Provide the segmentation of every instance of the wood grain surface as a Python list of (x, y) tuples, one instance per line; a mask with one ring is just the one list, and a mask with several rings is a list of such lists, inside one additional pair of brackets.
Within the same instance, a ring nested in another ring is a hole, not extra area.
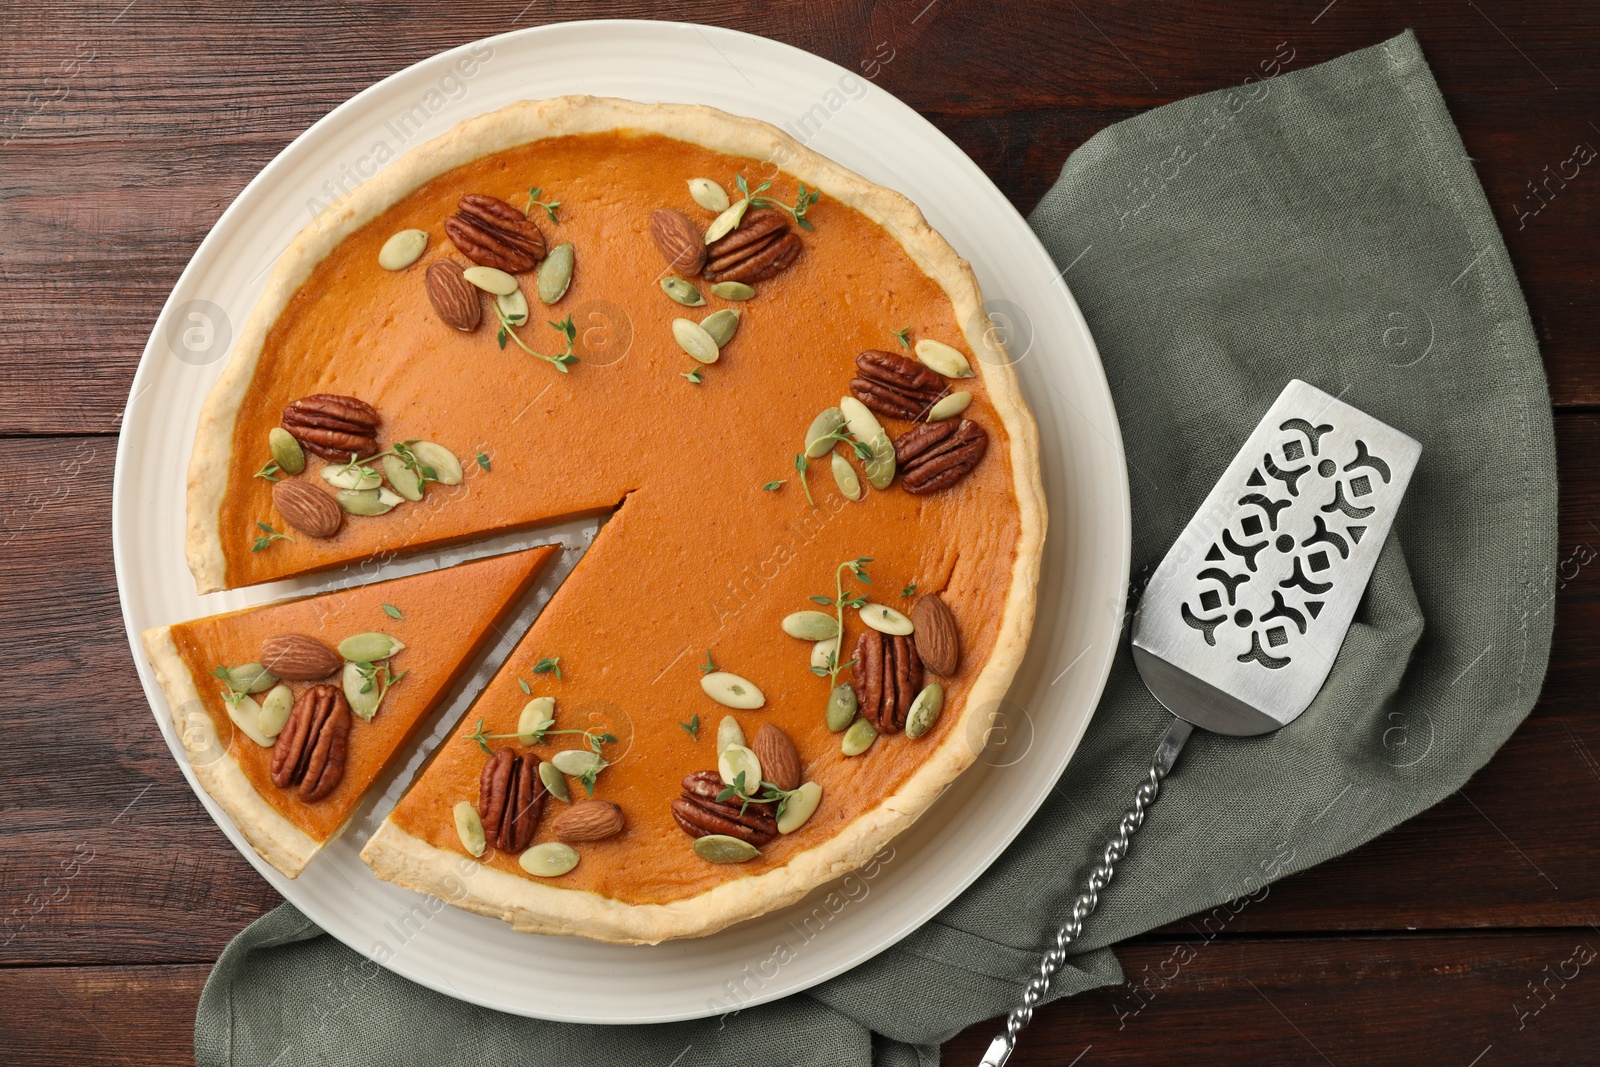
[[(1600, 317), (1593, 252), (1600, 233), (1600, 170), (1561, 168), (1579, 145), (1600, 145), (1600, 8), (1579, 2), (1380, 3), (1355, 0), (1133, 3), (1102, 0), (817, 0), (803, 7), (743, 0), (677, 3), (283, 3), (95, 1), (73, 6), (5, 5), (0, 18), (0, 684), (0, 1063), (165, 1064), (190, 1060), (193, 1008), (211, 963), (233, 935), (278, 900), (205, 815), (171, 760), (135, 682), (118, 608), (109, 535), (111, 470), (127, 388), (157, 311), (202, 236), (253, 175), (308, 125), (371, 82), (447, 47), (522, 26), (587, 15), (691, 19), (770, 35), (860, 71), (937, 123), (1027, 212), (1073, 149), (1105, 125), (1183, 96), (1238, 82), (1286, 41), (1296, 70), (1415, 27), (1505, 234), (1537, 327), (1552, 391), (1560, 456), (1563, 566), (1548, 580), (1558, 620), (1552, 666), (1537, 710), (1492, 762), (1446, 802), (1350, 855), (1280, 883), (1210, 940), (1182, 921), (1118, 947), (1130, 983), (1042, 1010), (1014, 1064), (1447, 1064), (1600, 1064), (1592, 1023), (1600, 1008), (1600, 739), (1595, 703), (1600, 638), (1600, 504)], [(947, 1063), (974, 1063), (995, 1024), (981, 1024), (946, 1046)]]

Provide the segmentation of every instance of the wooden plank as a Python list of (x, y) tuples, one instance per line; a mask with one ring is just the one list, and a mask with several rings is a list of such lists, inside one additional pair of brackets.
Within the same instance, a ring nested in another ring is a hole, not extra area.
[[(0, 137), (6, 174), (0, 218), (0, 284), (8, 294), (7, 328), (0, 337), (0, 433), (74, 433), (114, 431), (153, 318), (193, 249), (241, 188), (282, 146), (332, 107), (377, 79), (434, 51), (506, 29), (521, 0), (479, 5), (450, 19), (395, 18), (380, 36), (346, 7), (329, 3), (321, 16), (203, 3), (142, 3), (113, 24), (94, 9), (45, 8), (14, 11), (8, 42), (0, 42)], [(1067, 154), (1096, 130), (1151, 106), (1244, 80), (1288, 43), (1296, 70), (1416, 25), (1521, 271), (1559, 404), (1600, 404), (1600, 359), (1587, 342), (1600, 328), (1585, 252), (1600, 229), (1600, 204), (1588, 166), (1569, 181), (1556, 176), (1578, 143), (1600, 143), (1588, 118), (1600, 103), (1590, 57), (1600, 41), (1592, 10), (1576, 2), (1542, 5), (1537, 20), (1503, 5), (1433, 5), (1343, 1), (1317, 21), (1266, 0), (1190, 10), (1101, 3), (1062, 8), (1039, 0), (1020, 0), (1002, 19), (969, 2), (862, 4), (829, 0), (800, 20), (763, 20), (759, 28), (857, 70), (931, 117), (1026, 211), (1050, 186)], [(558, 15), (660, 13), (637, 4), (566, 4)], [(713, 21), (742, 23), (738, 5), (706, 11)], [(170, 74), (174, 53), (185, 56), (181, 83)], [(558, 12), (526, 11), (523, 24)], [(1551, 183), (1532, 199), (1529, 183)]]
[[(1048, 1005), (1022, 1041), (1012, 1067), (1049, 1064), (1055, 1067), (1197, 1067), (1208, 1064), (1341, 1065), (1412, 1067), (1421, 1064), (1474, 1067), (1537, 1063), (1543, 1067), (1590, 1067), (1595, 1062), (1592, 1023), (1600, 1009), (1600, 935), (1591, 927), (1572, 930), (1454, 936), (1145, 941), (1117, 950), (1129, 983)], [(943, 1063), (975, 1064), (1000, 1024), (998, 1020), (971, 1027), (944, 1047)]]
[(49, 967), (0, 969), (0, 1001), (7, 1006), (0, 1013), (0, 1061), (12, 1067), (28, 1067), (69, 1063), (82, 1067), (161, 1067), (194, 1062), (193, 1043), (194, 1011), (210, 967), (209, 963), (173, 966)]

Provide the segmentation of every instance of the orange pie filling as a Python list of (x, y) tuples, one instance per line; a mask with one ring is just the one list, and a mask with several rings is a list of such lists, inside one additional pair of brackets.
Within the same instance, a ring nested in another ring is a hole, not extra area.
[[(552, 137), (487, 155), (429, 180), (331, 247), (270, 328), (234, 424), (227, 490), (217, 517), (227, 585), (244, 585), (585, 513), (613, 512), (571, 576), (389, 818), (409, 836), (520, 878), (630, 904), (671, 904), (784, 864), (835, 836), (896, 792), (951, 731), (989, 718), (955, 715), (1001, 637), (1023, 533), (1010, 440), (941, 278), (929, 277), (886, 226), (827, 196), (809, 202), (793, 177), (772, 167), (654, 134), (620, 131)], [(396, 686), (334, 795), (308, 804), (272, 786), (266, 753), (245, 745), (247, 773), (278, 810), (314, 836), (334, 830), (410, 727), (398, 704), (427, 655), (438, 672), (488, 625), (480, 605), (460, 594), (489, 581), (480, 562), (431, 576), (438, 588), (392, 625), (414, 674)], [(306, 536), (303, 502), (284, 507), (284, 480), (330, 495), (325, 466), (359, 478), (323, 432), (369, 434), (352, 452), (397, 451), (386, 463), (409, 464), (406, 442), (429, 442), (460, 458), (464, 476), (376, 514), (333, 515), (331, 536)], [(186, 661), (201, 674), (286, 622), (249, 615), (187, 624), (176, 632)], [(270, 429), (287, 427), (307, 447), (304, 472), (263, 471)], [(982, 436), (979, 459), (945, 475), (905, 447), (930, 434), (929, 454)], [(349, 626), (379, 630), (383, 585), (348, 592)], [(737, 204), (740, 173), (758, 202), (730, 224), (715, 193), (687, 181), (707, 177)], [(798, 802), (821, 798), (805, 822), (776, 833), (760, 816)], [(464, 285), (504, 286), (496, 263), (514, 278), (527, 309)], [(422, 254), (395, 270), (394, 249), (412, 229), (428, 235)], [(745, 751), (768, 755), (758, 782), (731, 782)], [(828, 721), (836, 686), (873, 708)], [(727, 789), (694, 802), (684, 780), (700, 771)], [(894, 481), (872, 482), (890, 441), (903, 453)], [(530, 735), (530, 701), (553, 697), (553, 720)], [(840, 618), (844, 633), (831, 661), (815, 637)], [(523, 853), (559, 840), (572, 847), (542, 850), (558, 870), (529, 867)], [(869, 440), (850, 404), (872, 408), (884, 439)], [(933, 635), (921, 621), (933, 595), (947, 610)], [(765, 263), (740, 265), (739, 242), (764, 249)], [(517, 264), (529, 228), (541, 240), (530, 265)], [(851, 417), (810, 431), (821, 413), (838, 405)], [(694, 239), (677, 262), (674, 229), (687, 224)], [(570, 281), (540, 265), (571, 253)], [(516, 802), (541, 809), (511, 830)], [(370, 415), (316, 398), (356, 398)], [(705, 229), (714, 228), (706, 261), (694, 262)], [(835, 431), (804, 459), (811, 435)], [(266, 610), (312, 612), (311, 601)]]

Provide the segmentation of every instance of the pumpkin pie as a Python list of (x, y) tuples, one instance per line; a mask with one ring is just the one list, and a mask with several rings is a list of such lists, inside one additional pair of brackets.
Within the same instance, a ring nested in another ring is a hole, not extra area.
[(558, 550), (551, 546), (508, 553), (439, 570), (145, 630), (143, 641), (197, 779), (264, 859), (292, 878), (343, 828), (361, 799)]
[[(248, 585), (585, 514), (611, 516), (539, 619), (362, 852), (379, 876), (532, 931), (634, 943), (701, 935), (782, 905), (869, 860), (976, 757), (1030, 634), (1045, 526), (1036, 429), (969, 267), (908, 200), (829, 161), (767, 124), (704, 107), (567, 96), (520, 103), (466, 122), (400, 158), (319, 216), (285, 251), (202, 412), (189, 474), (188, 559), (201, 591)], [(464, 856), (476, 862), (464, 893), (455, 870)]]

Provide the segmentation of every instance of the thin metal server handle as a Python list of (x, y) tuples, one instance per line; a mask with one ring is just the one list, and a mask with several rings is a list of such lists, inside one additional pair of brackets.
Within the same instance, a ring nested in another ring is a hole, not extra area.
[(1142, 826), (1147, 811), (1158, 795), (1161, 782), (1171, 771), (1194, 726), (1176, 718), (1156, 750), (1146, 779), (1137, 789), (1133, 805), (1123, 816), (1116, 835), (1106, 847), (1100, 864), (1089, 876), (1086, 889), (1074, 902), (1070, 920), (1056, 931), (1053, 947), (1042, 957), (1037, 973), (1027, 984), (1022, 1004), (1008, 1014), (1005, 1031), (992, 1039), (979, 1067), (1003, 1067), (1016, 1045), (1020, 1031), (1030, 1023), (1035, 1009), (1048, 993), (1054, 977), (1066, 960), (1068, 950), (1081, 936), (1084, 921), (1097, 907), (1100, 892), (1112, 880), (1116, 865), (1128, 852), (1133, 834)]

